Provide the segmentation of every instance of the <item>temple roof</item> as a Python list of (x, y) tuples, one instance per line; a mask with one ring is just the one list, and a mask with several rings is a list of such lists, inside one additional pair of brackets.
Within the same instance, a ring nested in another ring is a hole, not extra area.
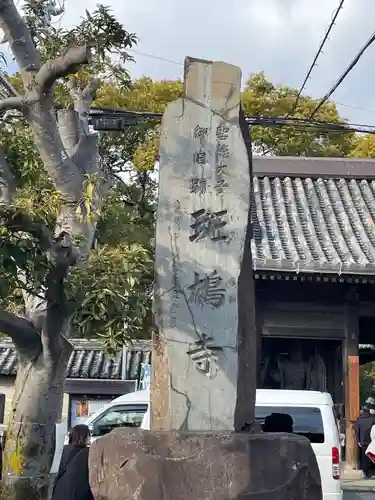
[[(110, 356), (104, 351), (101, 343), (97, 341), (72, 339), (74, 348), (67, 366), (67, 378), (79, 379), (112, 380), (138, 380), (140, 376), (141, 364), (150, 362), (151, 350), (151, 341), (136, 341), (130, 346), (123, 350), (119, 350), (114, 356)], [(13, 344), (9, 341), (3, 340), (0, 344), (0, 376), (15, 376), (17, 371), (17, 354)]]
[(253, 183), (254, 192), (252, 253), (254, 270), (306, 273), (321, 273), (375, 275), (375, 161), (369, 160), (323, 158), (255, 157), (253, 161), (254, 176)]

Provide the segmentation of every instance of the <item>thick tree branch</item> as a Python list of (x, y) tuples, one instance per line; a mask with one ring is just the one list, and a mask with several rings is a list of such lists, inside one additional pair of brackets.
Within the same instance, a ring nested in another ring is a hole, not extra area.
[(92, 79), (86, 87), (82, 91), (78, 86), (76, 78), (70, 77), (68, 83), (68, 87), (72, 98), (74, 103), (74, 108), (78, 113), (80, 117), (85, 116), (89, 113), (90, 109), (92, 103), (95, 99), (97, 91), (99, 88), (101, 83), (99, 79)]
[(0, 147), (0, 203), (9, 203), (15, 188), (15, 182), (13, 174), (9, 166), (4, 153)]
[(70, 267), (76, 263), (77, 256), (72, 246), (69, 238), (62, 239), (55, 247), (54, 252), (55, 262), (48, 275), (47, 281), (46, 300), (46, 315), (41, 336), (45, 354), (46, 356), (50, 356), (57, 352), (60, 348), (60, 334), (65, 331), (70, 318), (71, 313), (65, 291), (65, 282), (69, 272)]
[(13, 0), (0, 0), (0, 26), (9, 42), (10, 47), (19, 66), (23, 77), (24, 84), (28, 85), (31, 81), (34, 73), (40, 69), (40, 58), (34, 44), (29, 30), (24, 20), (21, 16)]
[(12, 97), (9, 97), (5, 99), (0, 100), (0, 112), (3, 111), (10, 109), (14, 109), (23, 110), (27, 107), (28, 103), (27, 99), (26, 99), (22, 96), (16, 96)]
[[(138, 179), (140, 184), (141, 190), (141, 194), (139, 198), (135, 201), (128, 198), (123, 200), (125, 205), (135, 207), (139, 207), (143, 204), (146, 194), (147, 184), (149, 179), (147, 173), (143, 172), (138, 175)], [(110, 175), (124, 187), (128, 192), (129, 186), (120, 176), (120, 175), (114, 172), (111, 172)]]
[(35, 79), (35, 83), (39, 88), (40, 95), (46, 94), (50, 91), (56, 80), (77, 72), (82, 64), (88, 64), (91, 60), (91, 53), (89, 48), (86, 44), (82, 46), (74, 47), (68, 49), (65, 54), (62, 55), (53, 60), (46, 62), (38, 72)]
[(41, 348), (41, 340), (40, 333), (31, 322), (24, 318), (6, 311), (0, 311), (0, 332), (10, 337), (19, 351), (27, 353), (34, 352), (36, 348)]
[(0, 216), (0, 226), (7, 228), (10, 232), (22, 232), (27, 233), (37, 239), (44, 250), (50, 250), (53, 246), (53, 232), (43, 223), (33, 221), (28, 215), (11, 211)]
[[(91, 106), (95, 98), (97, 91), (100, 86), (100, 80), (96, 79), (92, 79), (88, 85), (82, 90), (78, 86), (76, 79), (72, 76), (68, 82), (68, 87), (74, 103), (74, 109), (77, 113), (79, 118), (80, 131), (80, 143), (84, 140), (86, 136), (90, 135), (88, 120)], [(81, 147), (79, 143), (76, 148)]]

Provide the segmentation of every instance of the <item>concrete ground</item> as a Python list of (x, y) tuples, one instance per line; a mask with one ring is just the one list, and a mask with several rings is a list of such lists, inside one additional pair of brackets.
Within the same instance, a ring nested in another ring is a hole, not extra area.
[(360, 492), (371, 493), (374, 500), (375, 498), (375, 476), (373, 473), (371, 479), (364, 479), (362, 471), (358, 470), (347, 470), (344, 465), (342, 470), (341, 477), (341, 486), (344, 491), (351, 492)]
[(343, 500), (374, 500), (374, 493), (372, 492), (368, 492), (348, 491), (344, 491)]
[(360, 479), (342, 479), (341, 484), (343, 490), (346, 491), (368, 491), (373, 492), (373, 498), (375, 498), (375, 478), (371, 478), (373, 479), (366, 479), (368, 480)]

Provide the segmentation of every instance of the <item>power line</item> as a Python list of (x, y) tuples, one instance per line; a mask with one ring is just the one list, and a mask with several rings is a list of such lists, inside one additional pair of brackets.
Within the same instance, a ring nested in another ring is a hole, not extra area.
[[(343, 6), (345, 0), (340, 0), (339, 5), (334, 14), (323, 38), (321, 42), (317, 52), (312, 62), (308, 71), (301, 87), (300, 88), (293, 105), (289, 112), (288, 112), (284, 118), (286, 119), (293, 115), (294, 111), (297, 109), (300, 98), (305, 87), (317, 62), (317, 61), (323, 50), (323, 48), (327, 41), (332, 29), (335, 25), (338, 16)], [(264, 155), (268, 154), (274, 150), (281, 140), (280, 137), (268, 150), (262, 154)]]
[[(375, 134), (375, 126), (359, 124), (338, 123), (319, 121), (313, 121), (308, 118), (263, 117), (255, 116), (248, 116), (244, 118), (249, 126), (279, 127), (284, 126), (295, 127), (307, 129), (316, 129), (325, 132), (332, 131), (345, 133), (352, 132)], [(91, 108), (90, 115), (91, 124), (99, 130), (116, 130), (120, 131), (139, 124), (146, 121), (155, 120), (160, 121), (162, 117), (162, 113), (155, 113), (144, 111), (130, 111), (125, 109), (115, 108)]]
[(359, 51), (357, 54), (342, 74), (331, 88), (325, 95), (318, 104), (309, 116), (309, 119), (312, 119), (319, 110), (326, 102), (337, 89), (345, 79), (352, 70), (358, 63), (361, 58), (367, 49), (374, 43), (375, 39), (375, 31)]
[(146, 53), (133, 49), (127, 49), (128, 52), (132, 52), (135, 54), (136, 54), (154, 59), (173, 64), (181, 66), (183, 66), (183, 63), (175, 61), (161, 57), (151, 54)]
[(356, 106), (343, 103), (336, 101), (335, 100), (335, 104), (339, 106), (347, 107), (349, 108), (358, 110), (370, 113), (375, 113), (375, 110), (370, 109), (368, 108), (364, 108)]
[(299, 100), (306, 85), (316, 64), (319, 57), (322, 53), (324, 46), (327, 41), (331, 31), (335, 25), (338, 16), (343, 6), (345, 0), (341, 0), (340, 3), (333, 16), (330, 24), (320, 45), (311, 65), (308, 71), (301, 87), (296, 97), (293, 107), (285, 117), (285, 118), (289, 118), (293, 114), (296, 109), (298, 105)]

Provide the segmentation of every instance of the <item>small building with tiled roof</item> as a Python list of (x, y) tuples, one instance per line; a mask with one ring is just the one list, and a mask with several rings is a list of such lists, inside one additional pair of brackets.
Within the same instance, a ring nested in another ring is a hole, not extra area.
[[(136, 390), (140, 379), (142, 363), (149, 364), (151, 355), (151, 341), (139, 341), (123, 348), (114, 356), (110, 356), (103, 350), (102, 346), (98, 341), (73, 339), (74, 350), (71, 355), (67, 368), (67, 377), (65, 385), (65, 394), (63, 412), (63, 419), (67, 420), (69, 426), (83, 419), (115, 397)], [(0, 345), (0, 393), (6, 394), (5, 401), (4, 422), (8, 420), (13, 394), (13, 389), (17, 368), (17, 355), (12, 342), (2, 341)]]

